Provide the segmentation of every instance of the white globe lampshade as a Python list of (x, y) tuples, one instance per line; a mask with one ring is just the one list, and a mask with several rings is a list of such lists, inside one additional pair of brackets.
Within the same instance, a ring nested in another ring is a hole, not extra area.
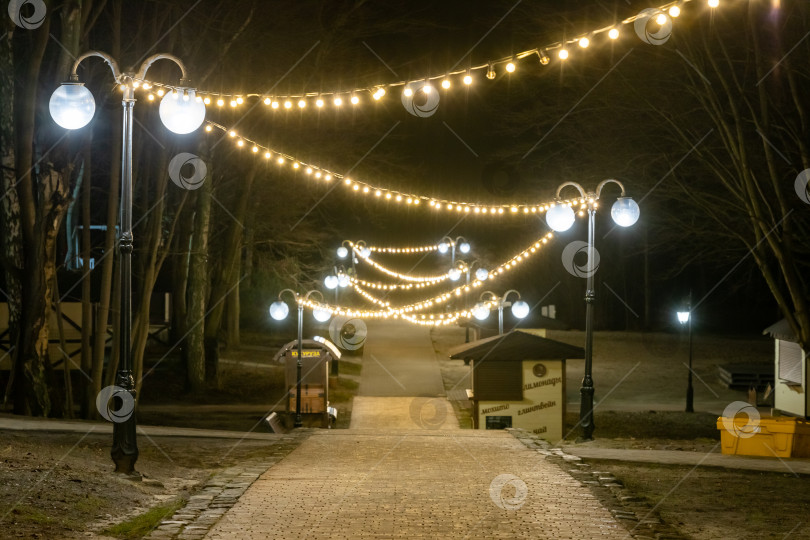
[(449, 246), (447, 243), (443, 242), (438, 245), (438, 251), (442, 254), (444, 254), (448, 252)]
[(329, 311), (320, 309), (313, 309), (313, 316), (316, 320), (320, 322), (324, 322), (328, 321), (331, 317), (331, 313)]
[(457, 281), (461, 276), (462, 272), (458, 269), (456, 268), (452, 268), (448, 273), (449, 278), (453, 281)]
[(289, 313), (289, 309), (288, 305), (284, 302), (279, 300), (271, 304), (269, 311), (272, 318), (279, 321), (285, 319)]
[(688, 323), (690, 315), (690, 312), (686, 311), (678, 311), (677, 314), (678, 321), (682, 324)]
[(474, 317), (478, 320), (482, 321), (488, 318), (489, 314), (490, 314), (490, 310), (488, 306), (482, 303), (478, 303), (473, 307), (471, 311)]
[(337, 276), (333, 275), (328, 275), (324, 280), (324, 284), (327, 288), (331, 290), (336, 288), (339, 284), (339, 280)]
[(611, 209), (611, 217), (618, 226), (627, 227), (634, 225), (638, 220), (640, 216), (640, 210), (638, 205), (631, 197), (621, 197), (616, 200)]
[(359, 254), (364, 258), (366, 258), (370, 257), (371, 253), (371, 250), (368, 248), (361, 248)]
[(59, 126), (69, 130), (79, 129), (87, 125), (94, 116), (95, 108), (95, 103), (91, 92), (80, 83), (64, 83), (52, 93), (49, 103), (49, 110), (52, 117)]
[(560, 232), (568, 231), (575, 221), (575, 215), (574, 211), (570, 206), (562, 204), (558, 204), (549, 208), (546, 214), (546, 220), (549, 227), (555, 231)]
[(189, 90), (184, 96), (181, 92), (168, 92), (163, 98), (160, 104), (159, 113), (162, 122), (169, 130), (177, 134), (188, 134), (198, 129), (205, 119), (206, 108), (204, 102), (196, 100), (196, 95), (194, 91)]
[(338, 281), (338, 285), (343, 288), (347, 287), (350, 285), (351, 281), (348, 275), (344, 274), (341, 274), (337, 277)]
[(470, 244), (466, 242), (462, 242), (459, 246), (459, 249), (461, 253), (465, 254), (470, 252), (471, 248)]
[(348, 255), (348, 250), (346, 247), (342, 246), (337, 249), (337, 253), (338, 257), (342, 259), (347, 257)]
[(484, 281), (488, 278), (489, 274), (487, 270), (483, 268), (478, 268), (475, 273), (476, 278), (480, 281)]
[(513, 316), (520, 319), (525, 318), (529, 314), (530, 310), (530, 306), (525, 301), (519, 300), (512, 304), (511, 309)]

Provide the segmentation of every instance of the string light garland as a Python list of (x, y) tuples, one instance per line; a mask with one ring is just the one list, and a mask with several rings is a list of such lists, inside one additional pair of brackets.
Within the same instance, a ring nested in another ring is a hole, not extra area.
[[(505, 57), (486, 61), (472, 66), (414, 79), (375, 84), (348, 89), (321, 91), (310, 91), (294, 94), (267, 95), (263, 92), (220, 92), (207, 90), (198, 92), (201, 100), (207, 105), (214, 105), (219, 108), (238, 107), (252, 100), (259, 100), (272, 111), (302, 111), (312, 109), (319, 110), (328, 105), (337, 109), (356, 107), (364, 103), (379, 102), (391, 89), (402, 88), (405, 96), (413, 95), (415, 83), (424, 82), (417, 90), (427, 95), (436, 90), (436, 85), (446, 92), (453, 88), (455, 83), (462, 88), (468, 87), (476, 81), (475, 73), (483, 72), (487, 80), (494, 80), (501, 65), (505, 73), (511, 76), (518, 71), (518, 61), (535, 57), (541, 66), (549, 65), (553, 56), (560, 62), (566, 61), (578, 50), (585, 50), (598, 43), (605, 44), (618, 40), (624, 28), (635, 23), (639, 19), (650, 17), (657, 21), (661, 15), (671, 18), (678, 18), (685, 4), (697, 0), (675, 0), (646, 10), (644, 14), (640, 13), (617, 22), (579, 33), (573, 37), (549, 43)], [(178, 87), (146, 80), (138, 80), (140, 87), (147, 91), (157, 88), (156, 92), (159, 96)], [(706, 0), (706, 4), (713, 9), (719, 7), (719, 0)], [(155, 98), (150, 91), (148, 98), (151, 102)]]
[(572, 207), (586, 205), (587, 201), (584, 197), (557, 201), (550, 201), (533, 204), (520, 203), (488, 204), (451, 200), (389, 189), (351, 178), (263, 145), (215, 122), (206, 121), (205, 131), (210, 134), (215, 128), (227, 134), (239, 148), (251, 147), (251, 154), (270, 163), (274, 163), (280, 167), (291, 166), (295, 172), (302, 173), (308, 178), (328, 184), (338, 180), (343, 187), (354, 193), (383, 202), (396, 204), (411, 208), (423, 207), (436, 212), (494, 217), (509, 216), (526, 216), (542, 214), (552, 207), (559, 204), (567, 205)]
[[(410, 254), (427, 253), (440, 250), (439, 244), (432, 244), (432, 245), (409, 247), (392, 247), (370, 246), (366, 246), (370, 251), (374, 252), (390, 254)], [(445, 242), (449, 247), (453, 247), (456, 242)]]
[[(483, 281), (476, 278), (469, 283), (460, 285), (444, 293), (421, 301), (396, 308), (401, 314), (424, 310), (445, 302), (453, 298), (461, 297), (472, 292), (483, 285)], [(553, 237), (553, 233), (548, 233), (539, 239), (530, 246), (522, 250), (497, 267), (493, 271), (488, 273), (487, 279), (494, 279), (507, 272), (514, 269), (517, 265), (525, 261), (534, 254)], [(352, 287), (362, 296), (374, 304), (390, 308), (390, 303), (373, 296), (353, 282)], [(464, 264), (458, 267), (463, 271), (467, 269)]]
[[(308, 299), (298, 299), (307, 309), (326, 311), (334, 315), (364, 318), (379, 319), (399, 318), (415, 324), (432, 325), (451, 324), (460, 318), (472, 318), (472, 313), (465, 309), (450, 313), (428, 314), (421, 314), (417, 312), (442, 304), (452, 298), (460, 297), (480, 287), (484, 283), (476, 279), (468, 285), (461, 285), (448, 292), (408, 305), (393, 308), (390, 303), (376, 297), (354, 284), (355, 290), (370, 302), (381, 307), (381, 309), (358, 309), (318, 302)], [(490, 279), (506, 273), (512, 270), (536, 253), (553, 237), (553, 233), (548, 233), (530, 245), (516, 254), (490, 272)], [(485, 302), (486, 306), (492, 308), (495, 303)]]

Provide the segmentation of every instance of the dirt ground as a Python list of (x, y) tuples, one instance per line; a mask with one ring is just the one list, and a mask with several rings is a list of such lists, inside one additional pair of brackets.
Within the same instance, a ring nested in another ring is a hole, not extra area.
[(95, 536), (111, 525), (143, 513), (149, 508), (187, 498), (217, 469), (254, 460), (273, 452), (273, 442), (246, 440), (237, 445), (231, 440), (171, 437), (139, 438), (140, 455), (135, 468), (145, 477), (141, 482), (133, 482), (112, 474), (113, 464), (109, 455), (111, 440), (110, 435), (67, 433), (63, 434), (13, 431), (0, 431), (0, 538), (32, 538), (55, 539)]

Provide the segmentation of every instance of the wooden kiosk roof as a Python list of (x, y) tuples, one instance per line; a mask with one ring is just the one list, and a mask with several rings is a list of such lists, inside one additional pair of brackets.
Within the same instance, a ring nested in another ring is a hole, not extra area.
[(507, 333), (476, 341), (453, 348), (448, 352), (451, 359), (498, 361), (535, 360), (559, 360), (573, 358), (584, 358), (584, 349), (558, 341), (542, 337), (525, 330), (513, 330)]

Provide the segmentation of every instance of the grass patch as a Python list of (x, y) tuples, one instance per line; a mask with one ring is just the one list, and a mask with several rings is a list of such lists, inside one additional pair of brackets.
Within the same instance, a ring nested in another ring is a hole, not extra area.
[(181, 498), (166, 504), (155, 506), (144, 513), (105, 530), (104, 534), (110, 535), (122, 539), (137, 539), (141, 538), (156, 528), (165, 519), (172, 516), (178, 510), (183, 507), (186, 501)]
[[(696, 440), (719, 441), (720, 433), (716, 426), (717, 416), (707, 413), (696, 412), (690, 413), (671, 411), (622, 412), (614, 411), (598, 411), (594, 412), (594, 422), (600, 438), (631, 439), (651, 439)], [(579, 434), (579, 430), (573, 428), (579, 421), (578, 413), (568, 413), (566, 417), (566, 430), (574, 430), (569, 434), (569, 439), (575, 439)]]
[(47, 524), (53, 522), (53, 519), (38, 509), (27, 505), (18, 505), (10, 512), (15, 516), (13, 520), (19, 523), (42, 524)]
[(342, 359), (339, 363), (339, 372), (341, 375), (345, 375), (360, 376), (362, 368), (362, 364), (358, 362), (347, 361)]

